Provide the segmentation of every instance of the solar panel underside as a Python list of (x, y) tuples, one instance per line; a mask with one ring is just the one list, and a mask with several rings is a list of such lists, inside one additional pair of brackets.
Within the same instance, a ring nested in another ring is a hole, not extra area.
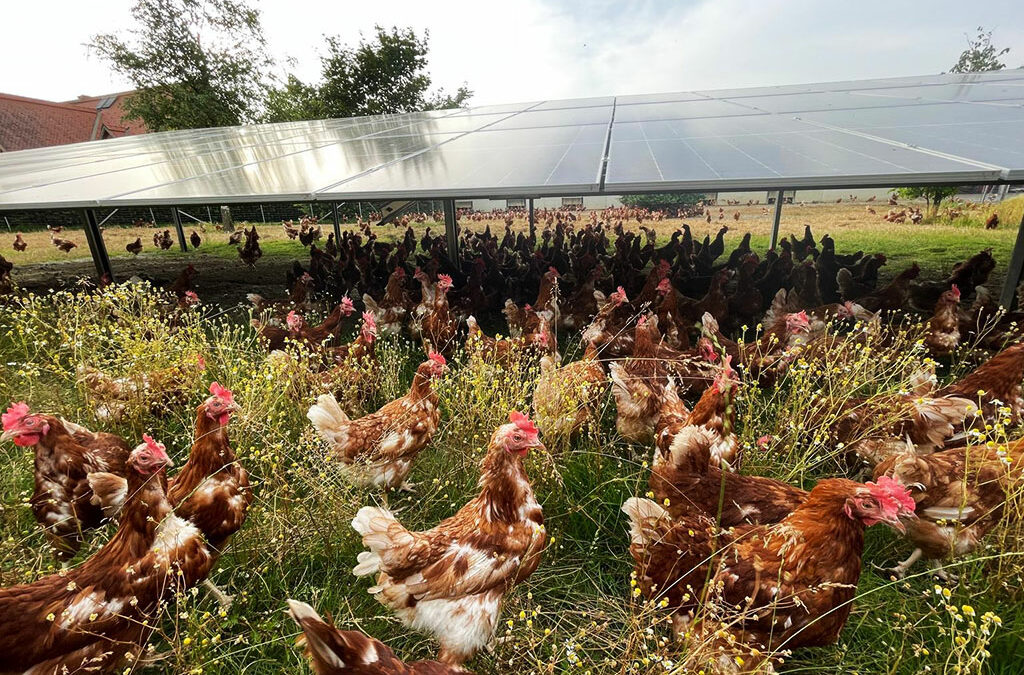
[(640, 191), (705, 190), (1024, 181), (1024, 71), (1002, 71), (969, 75), (934, 75), (876, 80), (544, 101), (395, 115), (169, 132), (0, 154), (0, 209), (292, 200), (571, 195)]

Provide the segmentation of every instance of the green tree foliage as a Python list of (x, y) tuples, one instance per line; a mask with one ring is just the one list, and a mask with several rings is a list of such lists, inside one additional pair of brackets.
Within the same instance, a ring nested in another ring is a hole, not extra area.
[(962, 52), (957, 62), (950, 70), (954, 73), (967, 73), (1000, 70), (1006, 67), (1000, 58), (1009, 52), (1009, 48), (998, 49), (991, 43), (992, 31), (979, 26), (976, 37), (967, 36), (968, 48)]
[(327, 53), (321, 57), (322, 81), (316, 84), (307, 84), (290, 74), (284, 85), (269, 92), (266, 121), (285, 121), (408, 112), (460, 107), (473, 95), (466, 86), (459, 87), (453, 95), (440, 90), (430, 91), (431, 79), (426, 71), (429, 51), (429, 32), (419, 38), (413, 29), (385, 28), (376, 25), (372, 40), (361, 39), (356, 47), (345, 46), (337, 37), (327, 38)]
[(927, 187), (904, 187), (895, 189), (898, 196), (905, 199), (918, 199), (923, 198), (926, 200), (928, 215), (934, 215), (937, 211), (942, 201), (957, 194), (957, 187), (929, 186)]
[(621, 196), (621, 200), (624, 205), (633, 207), (657, 209), (665, 207), (669, 207), (695, 204), (705, 198), (703, 194), (682, 192), (680, 193), (662, 193), (627, 195)]
[(111, 33), (93, 36), (92, 47), (139, 90), (125, 105), (128, 117), (141, 120), (153, 131), (236, 125), (259, 119), (264, 94), (263, 76), (272, 61), (267, 57), (258, 11), (248, 6), (244, 0), (138, 0), (131, 11), (135, 24), (126, 38)]

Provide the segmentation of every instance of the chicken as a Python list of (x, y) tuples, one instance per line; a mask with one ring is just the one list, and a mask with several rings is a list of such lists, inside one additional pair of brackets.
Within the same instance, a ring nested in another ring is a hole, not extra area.
[(357, 485), (381, 487), (385, 489), (410, 488), (406, 480), (414, 460), (421, 450), (428, 445), (437, 429), (440, 419), (437, 394), (432, 387), (432, 381), (444, 373), (446, 366), (445, 357), (433, 352), (418, 368), (409, 391), (405, 396), (390, 402), (375, 412), (359, 419), (350, 420), (332, 394), (322, 394), (306, 415), (320, 436), (330, 445), (333, 452), (346, 467), (349, 479)]
[(656, 317), (649, 318), (645, 315), (640, 317), (635, 330), (633, 355), (626, 360), (611, 363), (609, 367), (613, 392), (617, 409), (616, 428), (622, 437), (635, 443), (650, 444), (654, 438), (654, 431), (661, 409), (660, 403), (668, 373), (668, 369), (663, 360), (658, 357), (656, 342), (658, 338)]
[(27, 248), (27, 243), (24, 241), (22, 233), (18, 232), (16, 235), (15, 240), (12, 245), (15, 251), (24, 252)]
[(14, 265), (0, 254), (0, 296), (7, 295), (13, 292), (14, 286), (11, 277), (11, 272), (13, 269)]
[(254, 269), (256, 262), (262, 257), (263, 252), (259, 244), (259, 235), (254, 225), (250, 230), (244, 230), (245, 242), (239, 250), (239, 257), (243, 263)]
[[(682, 636), (697, 613), (700, 621), (689, 636), (691, 648), (685, 668), (686, 672), (766, 672), (777, 650), (834, 644), (850, 613), (860, 574), (865, 528), (880, 523), (905, 532), (905, 521), (913, 518), (914, 502), (905, 486), (884, 477), (877, 483), (861, 484), (843, 479), (822, 479), (791, 514), (773, 525), (743, 525), (720, 534), (711, 518), (695, 509), (674, 520), (665, 509), (650, 500), (631, 498), (622, 506), (630, 521), (630, 552), (636, 564), (635, 579), (642, 592), (652, 599), (666, 597), (677, 633)], [(748, 661), (740, 671), (735, 655)]]
[(313, 671), (318, 675), (466, 675), (468, 671), (435, 661), (418, 661), (407, 664), (402, 662), (389, 647), (359, 631), (338, 630), (331, 622), (323, 620), (312, 607), (305, 603), (289, 599), (288, 603), (290, 615), (304, 633), (298, 640), (298, 644), (303, 644)]
[(286, 328), (282, 328), (272, 323), (264, 323), (257, 319), (251, 319), (250, 323), (267, 343), (268, 350), (282, 349), (289, 338), (315, 348), (323, 347), (327, 342), (337, 337), (342, 320), (353, 313), (354, 306), (350, 298), (346, 296), (320, 324), (309, 328), (304, 319), (294, 310), (290, 311), (286, 317)]
[(125, 246), (126, 251), (130, 253), (135, 256), (142, 252), (143, 248), (141, 237), (137, 237), (135, 241), (130, 243)]
[(179, 274), (173, 281), (164, 288), (180, 299), (184, 297), (188, 291), (196, 291), (193, 282), (196, 276), (198, 276), (198, 272), (193, 265), (189, 264)]
[(425, 351), (434, 350), (443, 354), (453, 352), (456, 346), (454, 339), (457, 331), (457, 322), (450, 312), (446, 293), (454, 286), (450, 275), (440, 274), (436, 283), (433, 301), (422, 319), (422, 334), (425, 345)]
[(426, 532), (409, 532), (388, 511), (373, 507), (361, 507), (352, 523), (368, 550), (359, 554), (354, 572), (357, 576), (378, 575), (369, 591), (407, 626), (433, 634), (440, 643), (439, 661), (458, 667), (492, 640), (497, 625), (504, 593), (530, 576), (539, 565), (546, 538), (542, 509), (536, 500), (522, 461), (532, 448), (543, 449), (536, 426), (525, 414), (512, 412), (509, 423), (501, 426), (493, 433), (482, 465), (479, 494), (454, 515)]
[(656, 448), (649, 485), (658, 501), (665, 505), (672, 517), (678, 518), (697, 511), (708, 515), (725, 529), (745, 523), (766, 524), (779, 522), (807, 499), (807, 492), (782, 481), (755, 475), (745, 475), (723, 470), (711, 462), (711, 453), (714, 437), (704, 429), (687, 423), (690, 415), (676, 395), (674, 387), (667, 387), (657, 431)]
[[(156, 416), (166, 415), (173, 409), (187, 401), (191, 387), (199, 378), (206, 366), (205, 360), (201, 354), (197, 354), (180, 364), (156, 370), (136, 373), (128, 376), (116, 377), (90, 366), (80, 365), (77, 370), (77, 383), (84, 387), (95, 406), (95, 416), (104, 421), (120, 421), (134, 408), (147, 411)], [(183, 301), (190, 300), (187, 294)]]
[(173, 241), (170, 230), (166, 229), (162, 232), (154, 233), (153, 237), (154, 245), (162, 250), (169, 250), (173, 245)]
[(163, 485), (165, 467), (171, 464), (163, 446), (145, 435), (145, 443), (133, 449), (127, 459), (127, 497), (117, 533), (96, 553), (78, 567), (25, 584), (0, 589), (0, 672), (52, 673), (89, 672), (108, 673), (116, 669), (130, 668), (157, 626), (162, 603), (205, 578), (213, 561), (197, 527), (174, 514), (165, 496)]
[(607, 377), (599, 360), (596, 346), (589, 342), (582, 359), (560, 367), (552, 356), (546, 355), (541, 358), (540, 364), (541, 372), (533, 394), (533, 407), (538, 425), (546, 438), (553, 439), (570, 438), (578, 436), (588, 422), (597, 425), (608, 385)]
[(891, 570), (900, 579), (921, 556), (930, 562), (937, 576), (951, 581), (954, 577), (942, 568), (942, 560), (968, 554), (978, 548), (984, 535), (1003, 519), (1006, 496), (1019, 488), (1021, 471), (1024, 467), (1024, 439), (1009, 443), (1002, 452), (999, 447), (978, 446), (943, 450), (927, 455), (918, 454), (911, 443), (904, 453), (895, 455), (875, 467), (874, 476), (877, 481), (886, 476), (898, 479), (910, 487), (917, 506), (918, 518), (908, 522), (906, 536), (915, 547), (911, 555)]
[(470, 316), (466, 319), (468, 333), (465, 345), (466, 352), (478, 354), (487, 362), (507, 366), (516, 362), (517, 355), (523, 354), (530, 350), (542, 353), (549, 352), (552, 341), (549, 319), (551, 311), (538, 312), (541, 317), (541, 323), (533, 330), (517, 338), (497, 338), (486, 335), (480, 328), (475, 317)]
[(67, 253), (78, 246), (75, 242), (55, 236), (51, 232), (51, 242), (59, 251)]
[(193, 248), (199, 248), (202, 242), (200, 235), (194, 230), (191, 230), (189, 241)]
[(80, 427), (53, 416), (31, 412), (26, 403), (13, 403), (2, 416), (3, 433), (0, 441), (12, 440), (18, 446), (35, 448), (35, 486), (31, 502), (33, 514), (54, 547), (59, 558), (71, 558), (81, 548), (83, 531), (101, 526), (103, 514), (99, 508), (91, 503), (92, 492), (87, 477), (90, 472), (105, 471), (124, 476), (131, 447), (123, 440), (111, 434), (94, 434)]
[(980, 405), (983, 419), (990, 422), (995, 421), (1000, 403), (1010, 408), (1010, 424), (1018, 424), (1024, 414), (1024, 393), (1021, 388), (1024, 377), (1024, 343), (1018, 343), (1004, 349), (964, 377), (934, 392), (933, 396), (954, 396), (970, 400)]
[(933, 315), (929, 321), (924, 340), (931, 353), (937, 357), (945, 357), (950, 356), (959, 344), (960, 338), (958, 308), (961, 294), (956, 284), (953, 284), (950, 290), (944, 292), (935, 307)]
[(376, 316), (380, 332), (385, 335), (399, 335), (411, 305), (411, 301), (405, 288), (406, 271), (401, 267), (396, 267), (389, 277), (385, 290), (385, 294), (378, 304), (368, 293), (364, 293), (362, 297), (366, 309)]

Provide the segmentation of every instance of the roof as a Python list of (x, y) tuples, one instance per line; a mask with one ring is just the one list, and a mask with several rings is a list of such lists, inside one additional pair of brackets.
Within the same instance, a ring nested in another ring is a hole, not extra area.
[(6, 152), (91, 140), (97, 113), (76, 106), (0, 93), (0, 147)]
[(66, 104), (94, 111), (98, 110), (96, 106), (102, 102), (104, 106), (100, 110), (103, 124), (116, 135), (127, 135), (147, 133), (148, 129), (141, 120), (133, 119), (127, 119), (124, 104), (136, 91), (132, 90), (97, 96), (79, 96)]
[[(72, 102), (56, 102), (0, 93), (0, 150), (7, 152), (83, 142), (101, 138), (105, 129), (108, 136), (120, 136), (147, 132), (143, 123), (132, 120), (124, 120), (124, 102), (134, 92), (122, 92), (99, 97), (80, 97)], [(101, 101), (109, 101), (105, 107), (98, 110), (96, 105)]]
[(280, 201), (468, 197), (519, 197), (608, 194), (648, 191), (711, 191), (945, 184), (987, 184), (1024, 181), (1024, 70), (952, 74), (829, 83), (532, 102), (419, 113), (166, 132), (0, 155), (0, 209)]

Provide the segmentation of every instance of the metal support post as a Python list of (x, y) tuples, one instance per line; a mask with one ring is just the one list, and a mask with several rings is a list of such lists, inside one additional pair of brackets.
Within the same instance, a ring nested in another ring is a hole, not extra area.
[(535, 218), (534, 199), (530, 198), (528, 201), (528, 220), (530, 235), (533, 236), (535, 229)]
[(773, 224), (770, 237), (769, 250), (775, 249), (778, 243), (780, 225), (784, 195), (784, 190), (779, 190), (777, 194), (775, 207)]
[(97, 273), (98, 278), (103, 279), (104, 275), (113, 281), (112, 268), (94, 209), (85, 209), (84, 213), (86, 237)]
[(447, 238), (448, 256), (450, 261), (457, 271), (460, 269), (460, 259), (458, 247), (458, 226), (456, 216), (455, 201), (450, 200), (444, 200), (443, 205), (445, 224)]
[(1016, 297), (1016, 289), (1021, 280), (1022, 270), (1024, 270), (1024, 215), (1022, 215), (1014, 248), (1011, 255), (1000, 299), (1000, 306), (1007, 311), (1011, 311)]
[(342, 237), (338, 207), (338, 202), (332, 202), (332, 211), (333, 225), (335, 237), (335, 242), (339, 247), (342, 239)]
[(187, 252), (188, 248), (178, 208), (176, 206), (172, 208), (172, 220), (177, 233), (179, 245), (182, 252)]

